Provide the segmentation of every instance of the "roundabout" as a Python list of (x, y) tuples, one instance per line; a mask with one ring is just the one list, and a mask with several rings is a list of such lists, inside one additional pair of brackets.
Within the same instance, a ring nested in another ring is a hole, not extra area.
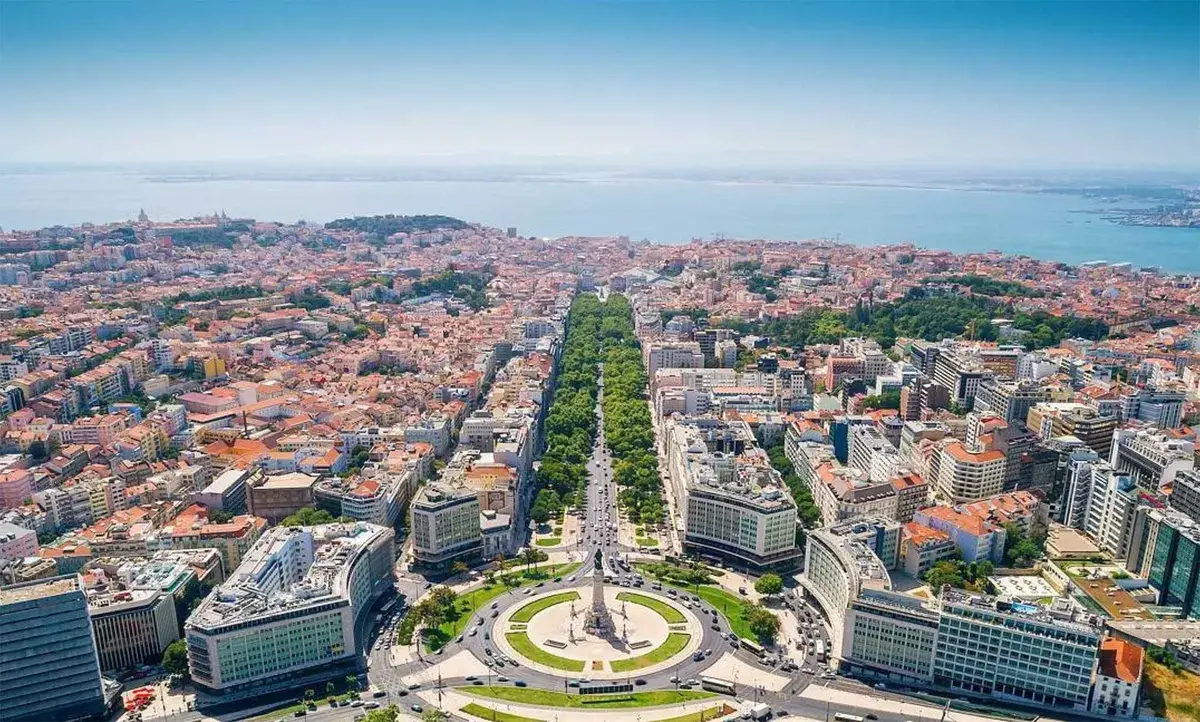
[[(666, 597), (596, 583), (591, 586), (543, 593), (511, 608), (498, 618), (493, 628), (493, 641), (501, 651), (534, 669), (559, 676), (581, 676), (591, 679), (613, 679), (627, 676), (632, 672), (653, 673), (680, 662), (699, 648), (704, 637), (702, 624), (692, 613)], [(596, 604), (596, 595), (600, 595), (603, 604)]]

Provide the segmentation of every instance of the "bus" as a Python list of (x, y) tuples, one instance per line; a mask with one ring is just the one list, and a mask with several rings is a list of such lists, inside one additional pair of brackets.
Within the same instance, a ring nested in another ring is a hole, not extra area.
[(383, 605), (383, 606), (380, 610), (380, 614), (384, 616), (388, 615), (395, 607), (397, 603), (397, 598), (392, 598), (390, 601)]
[(835, 722), (865, 722), (864, 717), (845, 713), (835, 713), (834, 718)]
[(726, 680), (713, 677), (702, 677), (700, 679), (702, 689), (729, 695), (735, 695), (735, 690), (734, 685), (730, 682)]
[(746, 638), (741, 638), (741, 645), (759, 657), (763, 656), (764, 650), (760, 645), (751, 640)]
[(825, 661), (825, 645), (823, 640), (817, 639), (815, 642), (815, 653), (818, 660), (822, 662)]

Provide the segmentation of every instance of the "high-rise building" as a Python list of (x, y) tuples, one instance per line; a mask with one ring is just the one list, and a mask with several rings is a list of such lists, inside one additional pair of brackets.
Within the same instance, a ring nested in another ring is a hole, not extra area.
[(0, 707), (0, 722), (38, 722), (98, 716), (105, 711), (105, 693), (84, 592), (77, 576), (63, 576), (0, 588)]
[(1064, 497), (1063, 519), (1066, 525), (1086, 532), (1103, 548), (1119, 558), (1126, 558), (1138, 506), (1159, 504), (1135, 484), (1132, 478), (1115, 470), (1106, 462), (1096, 459), (1080, 458), (1071, 462)]
[(1175, 428), (1181, 424), (1183, 403), (1186, 399), (1186, 392), (1181, 388), (1157, 388), (1148, 386), (1134, 390), (1121, 396), (1121, 418), (1125, 421), (1138, 421), (1148, 423), (1163, 429)]
[(1171, 488), (1169, 499), (1170, 507), (1188, 516), (1194, 520), (1200, 523), (1200, 471), (1191, 469), (1177, 473)]
[(180, 637), (174, 595), (160, 589), (133, 589), (90, 596), (88, 603), (101, 669), (105, 672), (133, 667), (156, 660), (165, 650), (168, 645)]
[(1131, 533), (1126, 566), (1134, 574), (1146, 578), (1157, 593), (1159, 606), (1179, 607), (1185, 617), (1193, 619), (1200, 617), (1200, 548), (1200, 525), (1189, 517), (1177, 511), (1142, 507), (1138, 510)]
[(1111, 451), (1113, 436), (1119, 422), (1118, 418), (1113, 416), (1101, 416), (1092, 408), (1082, 404), (1049, 402), (1034, 405), (1029, 411), (1025, 425), (1045, 441), (1065, 436), (1073, 436), (1098, 453), (1107, 458)]

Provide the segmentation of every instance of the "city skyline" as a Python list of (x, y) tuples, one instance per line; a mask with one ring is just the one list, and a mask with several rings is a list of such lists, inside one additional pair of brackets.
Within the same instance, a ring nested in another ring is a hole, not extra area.
[(726, 163), (744, 159), (804, 166), (926, 166), (1194, 168), (1199, 160), (1196, 58), (1200, 50), (1200, 9), (1189, 3), (1000, 3), (600, 4), (563, 7), (537, 3), (428, 5), (234, 3), (176, 4), (132, 3), (0, 3), (1, 82), (11, 109), (0, 122), (0, 157), (9, 162), (102, 162), (374, 159), (391, 161), (572, 158), (592, 161)]

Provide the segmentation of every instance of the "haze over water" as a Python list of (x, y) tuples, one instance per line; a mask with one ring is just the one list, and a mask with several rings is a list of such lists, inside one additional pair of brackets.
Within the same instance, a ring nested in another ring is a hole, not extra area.
[(668, 244), (717, 236), (790, 240), (839, 237), (844, 242), (867, 245), (909, 242), (928, 248), (964, 252), (993, 250), (1073, 263), (1095, 260), (1161, 267), (1166, 271), (1200, 273), (1200, 230), (1122, 226), (1081, 211), (1100, 207), (1094, 200), (1069, 195), (882, 187), (768, 183), (739, 184), (704, 181), (623, 179), (587, 180), (286, 180), (213, 180), (162, 183), (143, 173), (62, 171), (0, 174), (0, 227), (24, 229), (89, 221), (99, 223), (134, 218), (143, 207), (154, 220), (165, 221), (223, 210), (232, 215), (284, 221), (303, 219), (323, 222), (348, 215), (440, 213), (499, 227), (516, 226), (522, 234), (553, 237), (565, 235), (625, 235)]

